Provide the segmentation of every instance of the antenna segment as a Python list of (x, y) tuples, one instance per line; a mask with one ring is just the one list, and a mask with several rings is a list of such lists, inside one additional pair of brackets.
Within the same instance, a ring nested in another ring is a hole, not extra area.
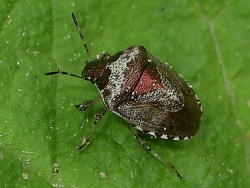
[(72, 17), (77, 29), (78, 29), (79, 34), (83, 44), (85, 50), (91, 62), (92, 60), (93, 62), (93, 60), (88, 49), (87, 45), (85, 41), (84, 36), (81, 29), (79, 24), (74, 13), (72, 11)]

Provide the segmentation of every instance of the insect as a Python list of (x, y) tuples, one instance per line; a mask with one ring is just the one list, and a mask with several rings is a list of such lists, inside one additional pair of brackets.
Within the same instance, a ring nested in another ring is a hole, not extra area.
[[(82, 143), (78, 150), (82, 149), (90, 143), (93, 133), (98, 122), (108, 109), (130, 123), (135, 136), (144, 148), (160, 161), (175, 171), (178, 177), (182, 180), (182, 176), (174, 165), (164, 159), (148, 146), (139, 133), (141, 131), (155, 137), (159, 137), (164, 139), (179, 140), (187, 140), (196, 134), (201, 122), (202, 110), (201, 103), (190, 85), (177, 73), (168, 65), (162, 62), (153, 56), (142, 46), (138, 45), (129, 47), (124, 50), (112, 55), (105, 53), (93, 60), (87, 46), (82, 31), (73, 12), (72, 17), (80, 36), (85, 50), (89, 59), (80, 76), (59, 70), (45, 73), (47, 75), (64, 74), (87, 80), (95, 84), (100, 93), (101, 98), (105, 106), (101, 110), (97, 115), (90, 131), (86, 138), (84, 138)], [(100, 97), (75, 106), (77, 108), (84, 111), (91, 107)]]

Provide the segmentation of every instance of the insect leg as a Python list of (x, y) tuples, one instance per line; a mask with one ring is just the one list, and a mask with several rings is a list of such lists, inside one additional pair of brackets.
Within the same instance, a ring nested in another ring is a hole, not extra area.
[(92, 106), (94, 106), (92, 105), (100, 99), (100, 96), (97, 97), (91, 100), (88, 100), (84, 102), (81, 104), (75, 105), (75, 107), (82, 111), (84, 111), (88, 109)]
[(135, 137), (146, 150), (157, 159), (173, 170), (180, 179), (184, 178), (183, 177), (175, 167), (173, 164), (167, 161), (160, 156), (153, 150), (148, 146), (148, 145), (138, 133), (138, 131), (134, 129), (133, 125), (132, 127), (132, 131), (133, 129), (134, 135)]
[(90, 142), (92, 137), (97, 124), (104, 115), (107, 110), (107, 108), (105, 107), (103, 108), (102, 108), (100, 112), (96, 115), (95, 120), (87, 137), (83, 139), (83, 140), (82, 144), (78, 147), (77, 146), (77, 150), (81, 150), (82, 149), (89, 144), (90, 144)]

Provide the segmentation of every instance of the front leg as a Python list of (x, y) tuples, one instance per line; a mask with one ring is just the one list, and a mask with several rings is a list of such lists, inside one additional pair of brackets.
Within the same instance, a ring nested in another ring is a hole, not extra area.
[(95, 130), (96, 126), (100, 120), (104, 115), (106, 113), (107, 109), (106, 107), (103, 107), (97, 115), (96, 114), (95, 120), (91, 128), (91, 129), (86, 138), (83, 138), (83, 140), (82, 144), (78, 147), (77, 146), (77, 150), (81, 150), (82, 149), (86, 146), (90, 144), (91, 139)]
[(75, 107), (82, 111), (84, 111), (88, 109), (92, 106), (94, 106), (92, 105), (100, 99), (100, 96), (97, 97), (91, 100), (88, 100), (84, 102), (81, 104), (75, 105)]

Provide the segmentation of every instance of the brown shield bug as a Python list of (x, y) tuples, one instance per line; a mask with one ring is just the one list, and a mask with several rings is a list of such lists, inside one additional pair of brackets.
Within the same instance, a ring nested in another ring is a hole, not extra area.
[[(84, 138), (79, 150), (89, 144), (97, 123), (105, 113), (107, 109), (118, 115), (125, 120), (130, 123), (135, 136), (144, 148), (160, 161), (175, 171), (175, 172), (181, 180), (182, 177), (176, 168), (169, 162), (165, 160), (153, 151), (142, 138), (137, 130), (141, 131), (155, 137), (159, 137), (164, 139), (179, 140), (185, 140), (190, 138), (195, 135), (199, 128), (201, 122), (202, 108), (199, 100), (192, 88), (185, 80), (168, 65), (162, 62), (153, 56), (142, 46), (138, 45), (129, 47), (122, 51), (112, 55), (105, 53), (95, 59), (92, 59), (84, 39), (83, 34), (73, 12), (72, 14), (73, 20), (77, 28), (90, 61), (85, 66), (80, 76), (59, 70), (58, 71), (45, 73), (45, 75), (64, 74), (87, 80), (95, 84), (99, 91), (103, 102), (105, 105), (96, 117), (94, 123), (90, 132), (86, 138)], [(93, 100), (89, 100), (79, 105), (75, 106), (81, 110), (85, 110), (92, 106), (100, 97)]]

